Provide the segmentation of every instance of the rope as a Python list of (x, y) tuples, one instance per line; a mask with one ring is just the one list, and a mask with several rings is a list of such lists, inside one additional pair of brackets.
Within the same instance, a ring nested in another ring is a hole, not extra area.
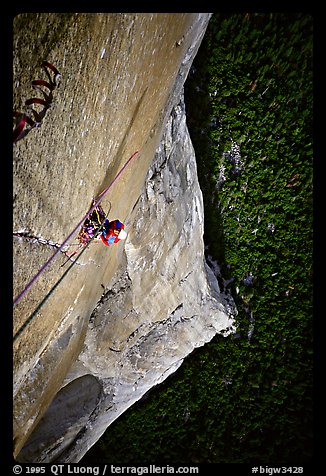
[[(33, 242), (31, 243), (36, 243), (49, 246), (52, 248), (59, 248), (60, 246), (61, 245), (51, 240), (49, 240), (39, 237), (37, 237), (27, 232), (13, 232), (13, 237), (19, 240), (25, 240)], [(68, 252), (68, 251), (61, 249), (61, 251), (66, 257), (70, 259), (71, 258)], [(71, 244), (66, 246), (68, 247), (67, 248), (75, 245)], [(79, 263), (75, 262), (77, 263), (75, 264), (81, 264)]]
[(103, 228), (105, 223), (105, 219), (108, 218), (111, 208), (111, 203), (110, 208), (101, 225), (96, 231), (94, 235), (86, 245), (85, 244), (77, 257), (75, 261), (71, 260), (72, 262), (70, 265), (55, 284), (45, 297), (41, 301), (33, 312), (21, 326), (14, 335), (13, 340), (14, 342), (24, 330), (32, 321), (36, 316), (39, 311), (47, 300), (52, 294), (68, 273), (73, 265), (77, 263), (77, 258), (80, 258), (91, 242), (96, 238)]
[(72, 231), (55, 252), (44, 264), (36, 274), (14, 300), (13, 305), (15, 306), (41, 275), (43, 272), (49, 265), (55, 257), (62, 249), (71, 238), (74, 235), (84, 222), (95, 209), (117, 180), (118, 180), (123, 172), (129, 164), (133, 158), (139, 155), (139, 151), (135, 151), (118, 173), (109, 185), (99, 196), (90, 210), (84, 216), (75, 227)]

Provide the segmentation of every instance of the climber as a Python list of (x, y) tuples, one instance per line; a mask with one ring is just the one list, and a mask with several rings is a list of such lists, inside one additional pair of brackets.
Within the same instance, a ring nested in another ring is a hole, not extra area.
[(122, 240), (126, 239), (127, 235), (126, 231), (124, 229), (124, 224), (117, 220), (111, 221), (109, 222), (107, 218), (104, 223), (104, 228), (97, 239), (101, 239), (106, 246), (110, 246), (111, 244), (116, 243)]

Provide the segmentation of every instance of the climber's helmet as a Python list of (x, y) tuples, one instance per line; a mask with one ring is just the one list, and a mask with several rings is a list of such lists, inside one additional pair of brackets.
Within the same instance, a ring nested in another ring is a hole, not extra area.
[(122, 230), (120, 231), (118, 237), (121, 241), (122, 240), (126, 239), (127, 235), (126, 231), (124, 229), (120, 229)]

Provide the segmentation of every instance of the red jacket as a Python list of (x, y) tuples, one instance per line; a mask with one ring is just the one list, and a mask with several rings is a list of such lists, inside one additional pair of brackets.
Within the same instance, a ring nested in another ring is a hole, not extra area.
[[(124, 225), (118, 220), (113, 220), (115, 221), (109, 222), (107, 219), (105, 222), (104, 229), (101, 234), (100, 236), (102, 240), (102, 241), (106, 246), (110, 246), (111, 244), (119, 242), (120, 240), (117, 236), (121, 229), (124, 229)], [(118, 232), (114, 233), (115, 230), (118, 230)], [(119, 225), (119, 227), (116, 226)]]

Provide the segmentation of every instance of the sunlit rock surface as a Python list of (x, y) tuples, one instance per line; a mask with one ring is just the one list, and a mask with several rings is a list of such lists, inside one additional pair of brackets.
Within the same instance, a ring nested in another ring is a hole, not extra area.
[[(27, 231), (36, 236), (62, 243), (89, 208), (92, 198), (104, 190), (134, 151), (141, 151), (101, 203), (105, 210), (112, 204), (110, 219), (118, 218), (126, 224), (128, 239), (109, 248), (97, 243), (91, 245), (63, 279), (59, 281), (68, 266), (60, 267), (66, 259), (60, 252), (20, 300), (14, 310), (14, 357), (14, 453), (19, 461), (42, 462), (78, 462), (112, 422), (147, 391), (177, 369), (192, 350), (208, 341), (218, 332), (226, 335), (234, 330), (231, 312), (204, 260), (202, 195), (197, 180), (195, 156), (187, 130), (182, 94), (183, 85), (206, 28), (210, 15), (205, 13), (153, 14), (26, 14), (16, 17), (14, 23), (14, 108), (25, 111), (24, 100), (36, 95), (30, 84), (33, 79), (46, 79), (39, 65), (43, 59), (53, 63), (62, 74), (60, 86), (53, 92), (53, 104), (38, 129), (33, 130), (14, 146), (14, 232)], [(48, 245), (14, 239), (14, 292), (16, 297), (54, 252)]]

